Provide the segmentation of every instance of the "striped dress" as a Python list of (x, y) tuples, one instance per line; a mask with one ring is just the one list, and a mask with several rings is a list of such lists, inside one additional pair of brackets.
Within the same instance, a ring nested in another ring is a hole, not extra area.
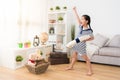
[[(80, 42), (78, 43), (74, 46), (73, 46), (72, 50), (76, 52), (80, 55), (86, 54), (86, 42)], [(92, 32), (91, 28), (90, 28), (83, 30), (84, 29), (80, 26), (79, 25), (79, 30), (78, 34), (76, 38), (79, 37), (86, 35), (93, 35)]]

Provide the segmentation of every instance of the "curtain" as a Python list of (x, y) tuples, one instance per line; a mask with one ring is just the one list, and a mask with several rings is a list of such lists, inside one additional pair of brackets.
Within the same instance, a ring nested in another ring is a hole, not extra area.
[(20, 35), (19, 33), (20, 39), (18, 39), (24, 41), (28, 40), (32, 40), (35, 35), (40, 35), (40, 32), (45, 31), (46, 31), (47, 23), (46, 24), (47, 20), (46, 21), (47, 17), (47, 13), (46, 4), (46, 0), (20, 0), (20, 10), (18, 23), (20, 24), (18, 24), (20, 29), (19, 28), (20, 32)]
[(40, 35), (41, 32), (46, 31), (47, 25), (47, 0), (0, 0), (0, 38), (1, 36), (0, 45), (1, 43), (0, 47), (9, 47), (16, 46), (17, 44), (17, 42), (23, 42), (28, 41), (28, 40), (32, 42), (34, 36), (36, 35)]

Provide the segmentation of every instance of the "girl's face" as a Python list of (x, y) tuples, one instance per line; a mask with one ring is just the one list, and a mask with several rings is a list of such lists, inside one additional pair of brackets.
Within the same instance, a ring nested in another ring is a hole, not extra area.
[(88, 24), (88, 21), (86, 20), (85, 19), (82, 15), (81, 20), (81, 26), (84, 26)]

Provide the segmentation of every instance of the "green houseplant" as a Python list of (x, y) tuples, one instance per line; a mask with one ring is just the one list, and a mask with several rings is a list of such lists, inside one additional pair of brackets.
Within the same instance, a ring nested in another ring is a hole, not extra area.
[(43, 54), (43, 52), (41, 50), (40, 53), (41, 57)]
[(60, 7), (58, 6), (57, 5), (55, 9), (57, 10), (60, 10)]
[(62, 22), (63, 21), (63, 17), (59, 16), (58, 19), (59, 22)]
[(75, 25), (72, 25), (71, 30), (71, 39), (74, 40), (75, 36)]
[(16, 62), (22, 62), (23, 61), (23, 57), (21, 55), (17, 55), (16, 58)]
[(23, 47), (23, 43), (21, 42), (19, 42), (18, 45), (19, 48), (22, 48)]
[(67, 8), (68, 7), (64, 6), (63, 9), (66, 10)]
[(50, 10), (53, 11), (53, 8), (51, 6)]

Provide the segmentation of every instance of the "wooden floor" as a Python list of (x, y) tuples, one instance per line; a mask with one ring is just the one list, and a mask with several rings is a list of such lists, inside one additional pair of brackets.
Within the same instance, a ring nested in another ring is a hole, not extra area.
[(15, 70), (11, 70), (6, 68), (0, 67), (0, 80), (120, 80), (120, 67), (105, 65), (97, 64), (93, 64), (94, 75), (90, 76), (86, 76), (86, 66), (84, 62), (77, 62), (74, 67), (74, 70), (68, 71), (63, 70), (68, 66), (68, 64), (56, 65), (52, 65), (52, 66), (50, 65), (48, 69), (45, 73), (37, 75), (30, 73), (28, 71), (25, 67)]

